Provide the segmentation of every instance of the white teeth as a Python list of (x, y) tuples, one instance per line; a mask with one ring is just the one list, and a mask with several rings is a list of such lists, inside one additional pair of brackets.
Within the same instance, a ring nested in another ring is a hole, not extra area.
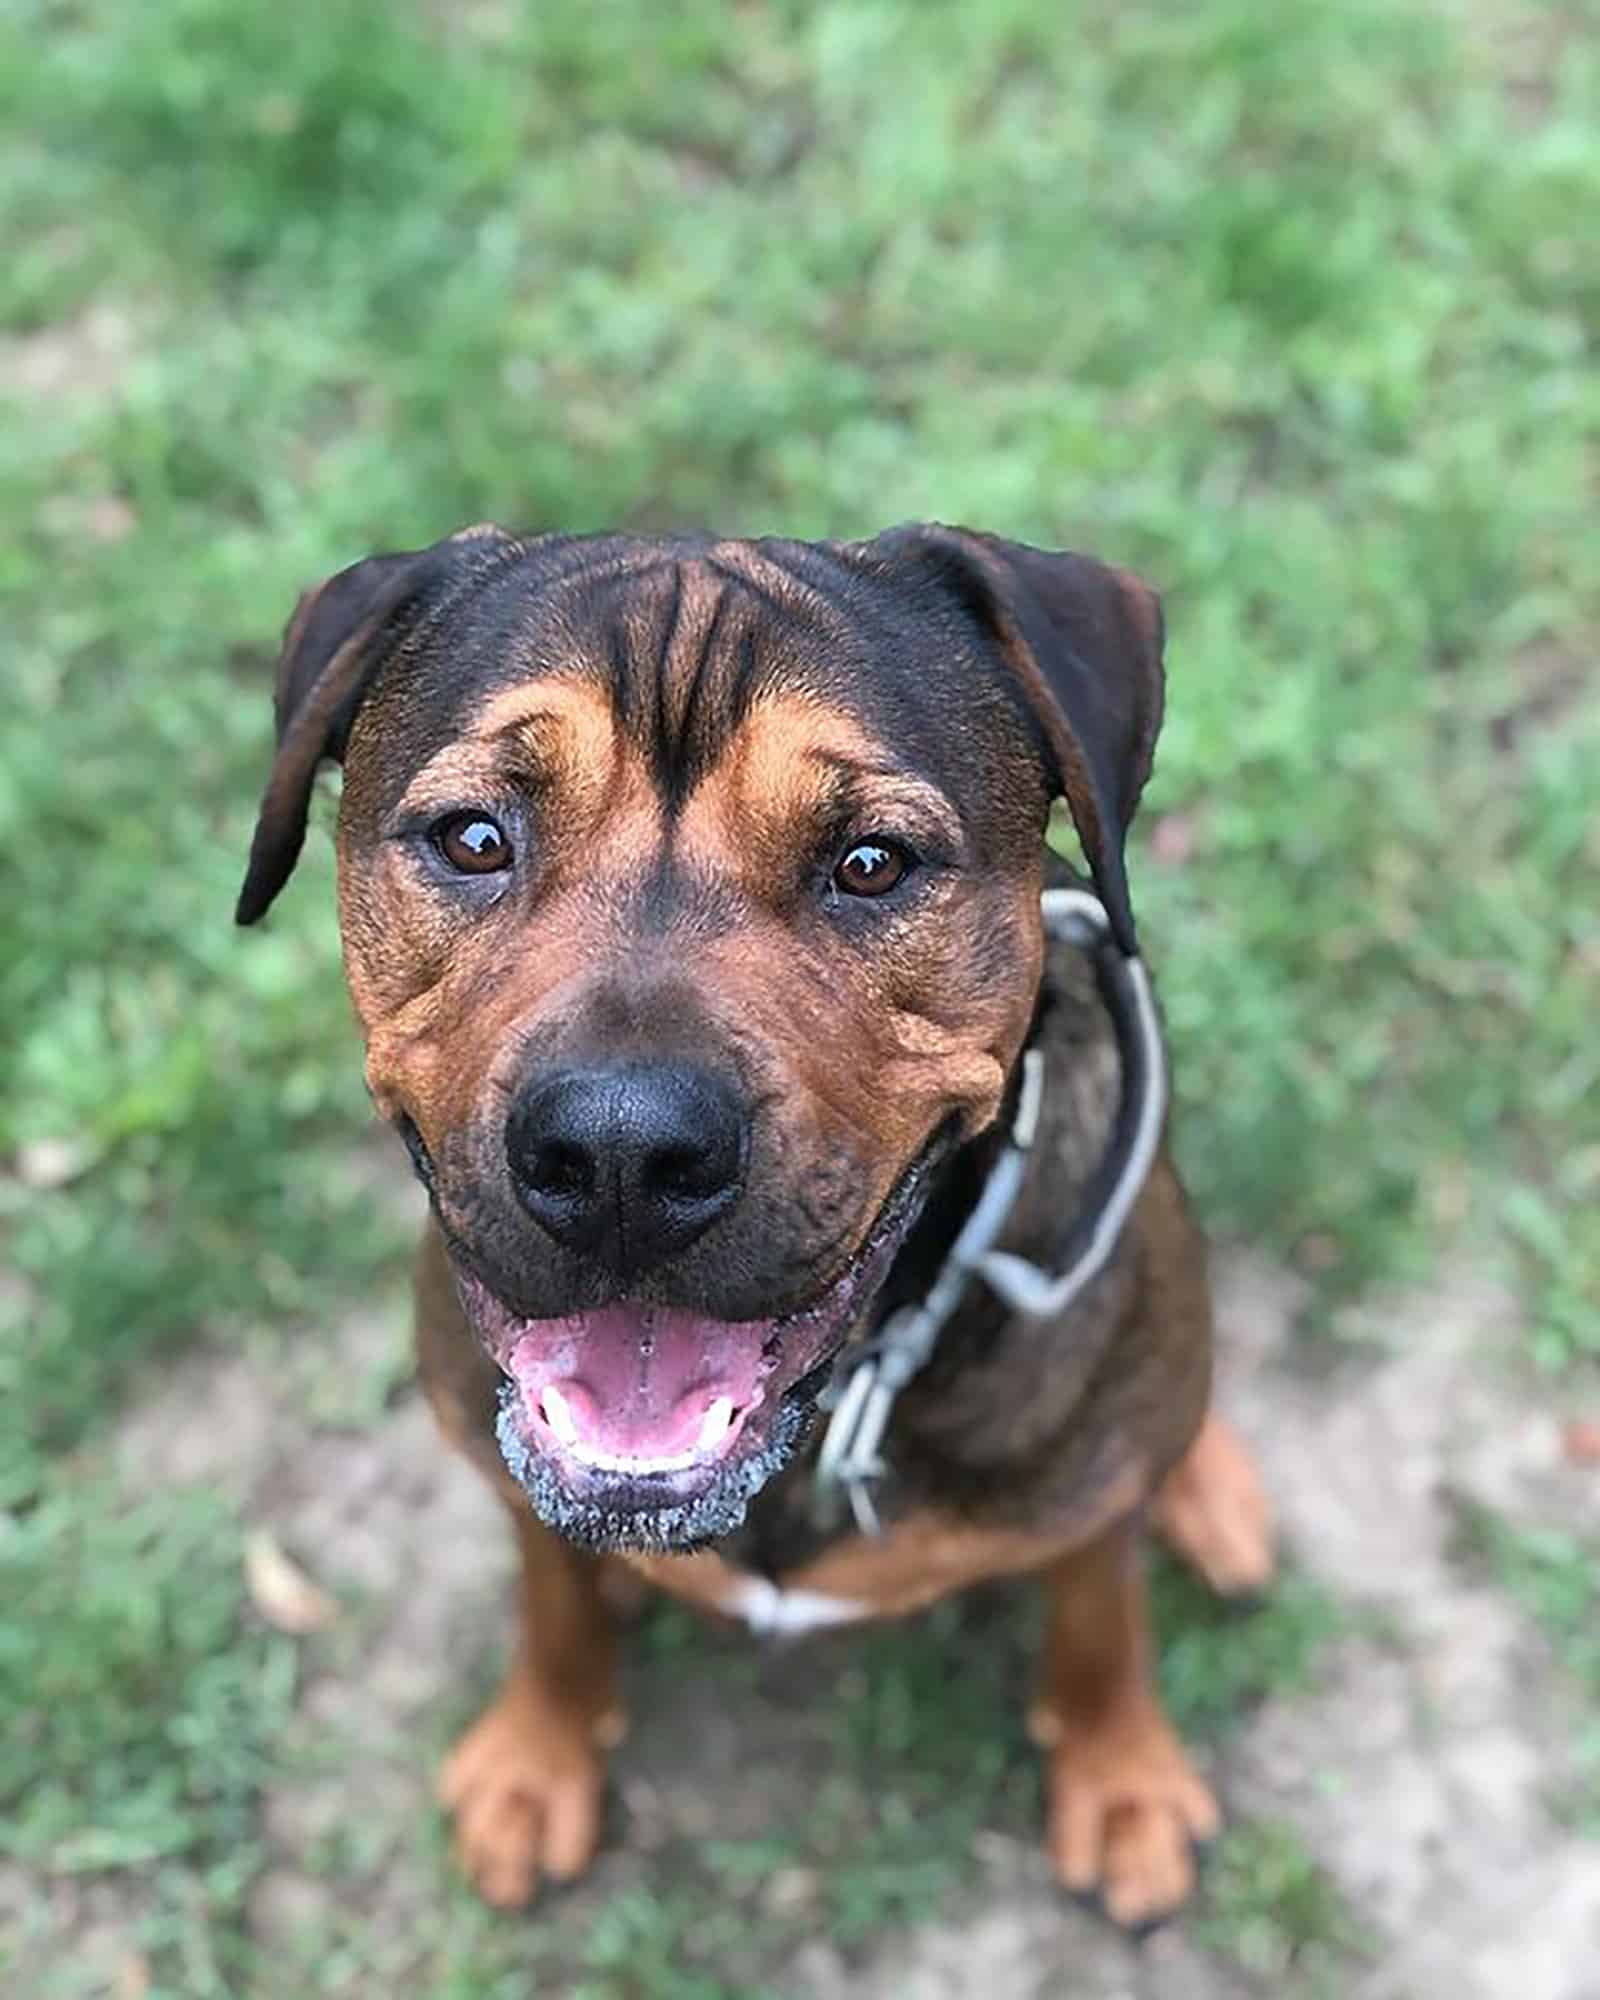
[(551, 1428), (562, 1443), (570, 1447), (575, 1446), (578, 1442), (579, 1435), (576, 1423), (565, 1399), (554, 1385), (547, 1385), (543, 1391), (541, 1401), (542, 1411)]
[(714, 1449), (727, 1434), (732, 1425), (735, 1407), (731, 1398), (719, 1395), (709, 1407), (705, 1414), (697, 1441), (698, 1451), (705, 1452)]
[(685, 1470), (696, 1463), (700, 1455), (697, 1450), (689, 1450), (665, 1457), (653, 1458), (608, 1453), (583, 1443), (574, 1443), (568, 1447), (574, 1459), (589, 1469), (633, 1476), (670, 1473)]
[(568, 1401), (554, 1385), (546, 1385), (540, 1396), (541, 1414), (562, 1446), (579, 1462), (593, 1469), (634, 1474), (661, 1473), (684, 1470), (721, 1444), (733, 1426), (736, 1408), (731, 1398), (721, 1395), (706, 1410), (694, 1447), (665, 1457), (649, 1458), (609, 1453), (582, 1438)]

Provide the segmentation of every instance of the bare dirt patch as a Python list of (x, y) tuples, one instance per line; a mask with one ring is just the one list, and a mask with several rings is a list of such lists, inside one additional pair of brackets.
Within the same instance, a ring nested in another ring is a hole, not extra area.
[(1289, 1818), (1387, 1942), (1364, 1990), (1378, 2000), (1449, 1992), (1459, 2000), (1595, 2000), (1600, 1994), (1600, 1845), (1558, 1825), (1552, 1805), (1566, 1780), (1575, 1704), (1516, 1608), (1454, 1555), (1461, 1501), (1476, 1500), (1521, 1521), (1592, 1523), (1597, 1497), (1593, 1478), (1565, 1458), (1559, 1414), (1530, 1397), (1508, 1364), (1517, 1325), (1512, 1300), (1492, 1287), (1462, 1283), (1426, 1301), (1401, 1300), (1368, 1320), (1376, 1364), (1354, 1361), (1331, 1383), (1284, 1370), (1281, 1325), (1289, 1287), (1269, 1272), (1236, 1266), (1227, 1293), (1236, 1399), (1301, 1560), (1349, 1601), (1381, 1613), (1385, 1635), (1345, 1639), (1313, 1698), (1267, 1705), (1242, 1743), (1236, 1794), (1247, 1809)]

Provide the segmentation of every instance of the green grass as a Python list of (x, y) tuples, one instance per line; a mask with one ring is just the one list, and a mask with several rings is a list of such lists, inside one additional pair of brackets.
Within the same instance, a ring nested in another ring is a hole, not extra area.
[[(225, 1507), (204, 1494), (159, 1495), (133, 1503), (104, 1479), (67, 1486), (10, 1528), (3, 1551), (7, 1609), (0, 1639), (0, 1860), (23, 1863), (62, 1883), (117, 1874), (136, 1888), (125, 1943), (185, 1968), (185, 1990), (197, 2000), (230, 1994), (238, 1970), (243, 1900), (260, 1862), (257, 1797), (294, 1698), (297, 1665), (290, 1642), (258, 1625), (244, 1625), (236, 1524)], [(33, 1972), (50, 1992), (70, 1990), (70, 1968), (49, 1952)], [(0, 1938), (0, 1969), (23, 1946)]]
[[(1506, 88), (1507, 51), (1549, 11), (1317, 0), (1308, 6), (832, 3), (268, 6), (265, 0), (14, 0), (0, 20), (0, 597), (0, 1233), (0, 1504), (16, 1510), (0, 1559), (32, 1584), (57, 1533), (86, 1586), (56, 1599), (54, 1649), (84, 1672), (155, 1641), (109, 1621), (102, 1600), (171, 1602), (166, 1535), (101, 1539), (83, 1484), (116, 1411), (194, 1335), (303, 1342), (395, 1265), (395, 1229), (349, 1149), (364, 1115), (358, 1056), (338, 981), (325, 839), (263, 933), (236, 936), (228, 916), (267, 754), (270, 654), (297, 588), (372, 547), (408, 545), (488, 515), (522, 526), (691, 525), (837, 535), (930, 515), (1109, 554), (1164, 589), (1171, 631), (1169, 720), (1134, 857), (1135, 898), (1160, 971), (1181, 1089), (1180, 1148), (1211, 1227), (1296, 1257), (1335, 1291), (1424, 1273), (1447, 1248), (1506, 1262), (1524, 1285), (1532, 1360), (1591, 1374), (1600, 1355), (1600, 1146), (1592, 1001), (1600, 968), (1596, 535), (1600, 14), (1576, 0), (1531, 86)], [(223, 1539), (203, 1556), (210, 1618), (161, 1716), (241, 1714), (227, 1798), (190, 1800), (192, 1844), (165, 1865), (198, 1871), (245, 1810), (277, 1699), (256, 1638), (232, 1619)], [(139, 1825), (149, 1741), (109, 1697), (89, 1703), (117, 1840)]]
[(1280, 1575), (1262, 1605), (1246, 1607), (1213, 1597), (1191, 1572), (1165, 1556), (1152, 1565), (1154, 1619), (1159, 1641), (1159, 1675), (1165, 1706), (1185, 1737), (1216, 1736), (1271, 1693), (1293, 1694), (1312, 1685), (1320, 1648), (1340, 1631), (1340, 1609), (1310, 1580), (1292, 1570)]
[(1327, 1875), (1317, 1867), (1292, 1830), (1275, 1824), (1235, 1828), (1224, 1836), (1208, 1874), (1208, 1906), (1197, 1926), (1200, 1936), (1258, 1978), (1273, 1981), (1278, 1991), (1286, 1980), (1309, 2000), (1331, 2000), (1349, 1990), (1353, 1968), (1374, 1942), (1351, 1913)]

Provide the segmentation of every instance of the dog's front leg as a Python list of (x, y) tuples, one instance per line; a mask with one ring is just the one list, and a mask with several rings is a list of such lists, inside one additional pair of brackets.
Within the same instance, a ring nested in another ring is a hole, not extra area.
[(1125, 1522), (1046, 1571), (1049, 1604), (1047, 1646), (1042, 1684), (1030, 1720), (1034, 1738), (1049, 1750), (1049, 1846), (1056, 1872), (1066, 1887), (1079, 1894), (1096, 1893), (1114, 1922), (1142, 1929), (1172, 1914), (1190, 1896), (1195, 1880), (1193, 1844), (1218, 1832), (1219, 1810), (1161, 1709), (1153, 1686), (1144, 1589), (1135, 1527)]
[(542, 1876), (568, 1880), (585, 1870), (598, 1844), (604, 1779), (603, 1753), (623, 1734), (623, 1716), (616, 1695), (612, 1627), (600, 1590), (601, 1561), (568, 1545), (537, 1521), (520, 1494), (507, 1496), (520, 1549), (519, 1633), (513, 1660), (498, 1695), (456, 1746), (441, 1774), (440, 1797), (454, 1816), (458, 1858), (487, 1902), (502, 1907), (517, 1907), (531, 1898)]
[(1249, 1597), (1264, 1590), (1271, 1582), (1275, 1561), (1270, 1507), (1254, 1464), (1241, 1440), (1213, 1409), (1183, 1457), (1159, 1486), (1151, 1504), (1151, 1524), (1159, 1535), (1204, 1578), (1214, 1591), (1225, 1597)]
[(513, 1658), (500, 1692), (448, 1757), (441, 1775), (440, 1798), (455, 1817), (456, 1853), (486, 1901), (510, 1908), (530, 1900), (542, 1876), (567, 1879), (585, 1869), (598, 1843), (604, 1775), (603, 1751), (621, 1738), (625, 1721), (616, 1690), (613, 1632), (605, 1598), (605, 1560), (579, 1550), (542, 1525), (502, 1463), (494, 1438), (496, 1372), (466, 1325), (438, 1231), (431, 1223), (423, 1232), (416, 1273), (416, 1327), (419, 1374), (442, 1433), (488, 1481), (508, 1510), (520, 1551), (518, 1629)]

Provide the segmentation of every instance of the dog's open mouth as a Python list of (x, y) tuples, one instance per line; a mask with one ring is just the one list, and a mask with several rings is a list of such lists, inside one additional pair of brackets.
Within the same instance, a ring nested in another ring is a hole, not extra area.
[(458, 1287), (472, 1325), (503, 1376), (497, 1432), (502, 1455), (543, 1519), (571, 1538), (599, 1548), (684, 1548), (728, 1532), (740, 1522), (750, 1498), (792, 1454), (805, 1436), (827, 1364), (862, 1320), (918, 1210), (927, 1164), (921, 1161), (898, 1186), (862, 1249), (827, 1290), (804, 1310), (769, 1320), (723, 1321), (687, 1310), (621, 1302), (559, 1319), (518, 1318), (479, 1278), (456, 1265)]

